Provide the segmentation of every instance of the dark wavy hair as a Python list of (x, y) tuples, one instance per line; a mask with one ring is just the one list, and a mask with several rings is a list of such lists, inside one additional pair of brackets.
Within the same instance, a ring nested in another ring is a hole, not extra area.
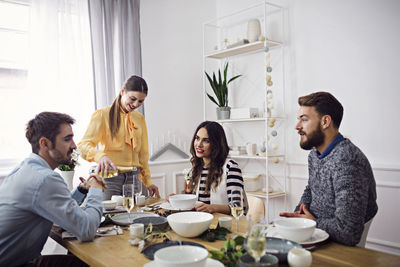
[(60, 125), (64, 124), (68, 124), (72, 125), (75, 121), (72, 117), (66, 114), (54, 112), (43, 112), (35, 116), (35, 118), (31, 120), (27, 123), (25, 135), (31, 145), (33, 153), (38, 154), (40, 149), (39, 141), (41, 137), (45, 137), (51, 141), (54, 148), (55, 144), (55, 140), (56, 136), (60, 133)]
[(197, 128), (194, 134), (192, 139), (190, 148), (190, 152), (192, 156), (190, 160), (192, 164), (192, 188), (197, 188), (201, 175), (204, 164), (203, 160), (197, 157), (195, 152), (194, 143), (198, 132), (201, 128), (205, 128), (207, 131), (210, 143), (211, 152), (210, 156), (211, 158), (210, 165), (208, 169), (208, 175), (206, 183), (206, 192), (209, 193), (211, 188), (215, 189), (218, 185), (220, 183), (223, 172), (223, 166), (229, 153), (229, 149), (225, 133), (223, 127), (219, 123), (212, 121), (203, 121)]
[(338, 129), (341, 123), (343, 116), (344, 110), (342, 104), (331, 94), (327, 92), (316, 92), (308, 95), (302, 96), (298, 98), (298, 104), (301, 106), (307, 106), (314, 107), (316, 111), (319, 115), (321, 117), (325, 115), (330, 115), (331, 118), (336, 129)]
[[(115, 136), (120, 126), (121, 122), (120, 116), (121, 100), (121, 94), (118, 94), (117, 98), (114, 101), (111, 106), (109, 114), (109, 125), (112, 139)], [(141, 92), (147, 95), (148, 91), (147, 83), (146, 83), (144, 79), (138, 76), (134, 75), (127, 80), (123, 86), (123, 89), (125, 89), (125, 91), (134, 91)]]

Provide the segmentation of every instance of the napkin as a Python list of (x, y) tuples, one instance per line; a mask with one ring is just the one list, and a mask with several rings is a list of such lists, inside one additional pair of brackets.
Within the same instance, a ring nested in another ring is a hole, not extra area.
[[(123, 230), (118, 226), (115, 226), (111, 227), (101, 227), (97, 230), (96, 237), (111, 236), (117, 235), (121, 235), (123, 234)], [(76, 237), (76, 236), (69, 232), (65, 231), (63, 232), (62, 233), (62, 239), (75, 239)]]

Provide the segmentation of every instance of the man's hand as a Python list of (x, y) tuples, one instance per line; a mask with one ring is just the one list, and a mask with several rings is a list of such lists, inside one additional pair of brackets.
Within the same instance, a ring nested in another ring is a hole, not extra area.
[(158, 198), (160, 198), (160, 196), (158, 188), (156, 185), (153, 184), (151, 185), (147, 188), (149, 192), (149, 194), (151, 197), (155, 195)]
[(103, 190), (107, 187), (105, 182), (103, 178), (102, 179), (99, 175), (91, 174), (87, 180), (86, 180), (82, 177), (78, 178), (81, 180), (81, 184), (78, 186), (82, 189), (87, 191), (91, 187), (102, 189), (103, 193), (105, 191)]
[(103, 177), (108, 177), (108, 172), (110, 169), (117, 170), (117, 166), (113, 163), (109, 157), (105, 155), (103, 155), (99, 160), (96, 172), (97, 173)]
[(296, 217), (305, 218), (313, 220), (315, 220), (315, 218), (309, 211), (304, 203), (303, 202), (300, 206), (299, 210), (295, 212), (291, 213), (287, 212), (283, 212), (279, 214), (280, 216), (287, 217)]
[(174, 196), (172, 195), (177, 195), (174, 193), (172, 193), (168, 195), (166, 199), (167, 202), (169, 202), (169, 197)]

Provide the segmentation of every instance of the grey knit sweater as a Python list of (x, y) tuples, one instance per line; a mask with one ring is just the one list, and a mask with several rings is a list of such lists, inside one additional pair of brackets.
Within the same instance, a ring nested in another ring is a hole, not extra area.
[(331, 239), (337, 242), (347, 245), (356, 245), (360, 240), (364, 228), (364, 224), (376, 215), (378, 208), (376, 201), (376, 186), (372, 170), (369, 161), (359, 148), (354, 145), (350, 140), (344, 139), (326, 156), (319, 160), (317, 151), (314, 147), (308, 156), (309, 170), (309, 180), (299, 204), (296, 208), (297, 211), (301, 203), (305, 203), (315, 218), (317, 223), (317, 227), (324, 230), (329, 233)]

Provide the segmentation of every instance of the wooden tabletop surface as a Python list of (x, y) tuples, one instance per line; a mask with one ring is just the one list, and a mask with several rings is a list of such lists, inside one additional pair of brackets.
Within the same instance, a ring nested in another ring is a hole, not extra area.
[[(139, 252), (137, 246), (133, 246), (129, 244), (130, 235), (128, 230), (124, 230), (124, 234), (104, 237), (98, 237), (92, 242), (81, 242), (77, 240), (63, 240), (58, 232), (52, 231), (50, 235), (53, 239), (89, 265), (93, 267), (109, 267), (116, 266), (120, 267), (129, 266), (141, 266), (151, 261)], [(344, 246), (334, 242), (329, 242), (317, 247), (312, 253), (312, 266), (400, 266), (400, 256), (385, 253), (364, 248)], [(223, 241), (208, 242), (204, 241), (199, 238), (187, 238), (181, 237), (183, 240), (195, 242), (202, 244), (209, 250), (221, 249)], [(242, 218), (239, 223), (239, 232), (245, 232), (247, 225), (246, 219)], [(168, 237), (172, 240), (177, 240), (180, 236), (172, 231), (168, 231)], [(214, 214), (214, 219), (210, 227), (216, 227), (219, 216), (228, 216), (221, 214)], [(151, 199), (147, 204), (161, 200)], [(232, 230), (236, 228), (234, 223)]]

